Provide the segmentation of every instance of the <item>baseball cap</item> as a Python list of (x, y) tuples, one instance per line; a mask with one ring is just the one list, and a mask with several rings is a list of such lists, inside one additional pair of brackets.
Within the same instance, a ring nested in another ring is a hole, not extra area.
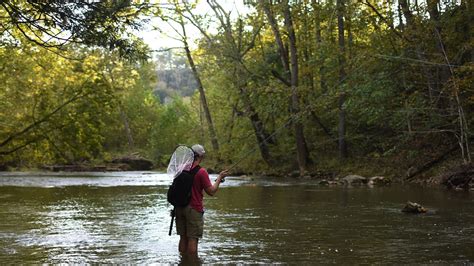
[(205, 153), (204, 147), (203, 146), (199, 144), (196, 144), (191, 147), (191, 148), (194, 152), (195, 153), (200, 156), (203, 156)]

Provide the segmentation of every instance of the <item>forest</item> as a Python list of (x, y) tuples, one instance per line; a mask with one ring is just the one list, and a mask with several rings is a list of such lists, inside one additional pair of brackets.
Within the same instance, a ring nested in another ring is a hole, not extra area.
[[(212, 169), (222, 169), (235, 164), (234, 172), (280, 175), (295, 173), (300, 176), (356, 173), (371, 175), (385, 175), (406, 179), (433, 175), (455, 166), (472, 163), (471, 152), (474, 97), (474, 4), (468, 0), (298, 0), (246, 0), (241, 3), (248, 12), (237, 14), (217, 0), (196, 1), (76, 1), (65, 5), (60, 1), (28, 1), (1, 1), (0, 10), (0, 169), (7, 170), (39, 168), (45, 165), (86, 163), (99, 164), (117, 157), (138, 154), (153, 161), (156, 169), (163, 169), (176, 145), (202, 143), (207, 149), (206, 166)], [(159, 55), (133, 34), (153, 17), (171, 25), (182, 46)], [(195, 42), (190, 38), (189, 26), (200, 34)], [(204, 14), (197, 9), (202, 3), (211, 11)], [(171, 63), (170, 52), (177, 60)]]

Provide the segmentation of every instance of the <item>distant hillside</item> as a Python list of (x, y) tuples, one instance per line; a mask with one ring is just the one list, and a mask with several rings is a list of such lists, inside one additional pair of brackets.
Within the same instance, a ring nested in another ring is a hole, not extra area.
[(197, 84), (192, 72), (188, 66), (185, 58), (179, 55), (174, 54), (170, 52), (167, 52), (156, 56), (157, 64), (157, 71), (158, 81), (157, 86), (154, 90), (155, 96), (159, 98), (162, 103), (166, 102), (168, 98), (175, 96), (191, 96), (197, 88)]

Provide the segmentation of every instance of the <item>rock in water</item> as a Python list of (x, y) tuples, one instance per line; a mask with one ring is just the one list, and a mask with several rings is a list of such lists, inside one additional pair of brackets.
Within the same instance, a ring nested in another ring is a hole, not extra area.
[(330, 184), (328, 180), (324, 179), (320, 181), (319, 180), (319, 185), (324, 186), (328, 186)]
[(368, 185), (371, 186), (383, 186), (390, 185), (391, 183), (391, 179), (387, 177), (379, 176), (376, 176), (369, 178)]
[(136, 156), (129, 156), (131, 157), (127, 157), (117, 158), (111, 161), (114, 163), (125, 164), (129, 166), (129, 170), (133, 170), (137, 171), (142, 170), (150, 170), (153, 168), (153, 164), (150, 160), (146, 159)]
[(403, 207), (402, 212), (409, 213), (417, 214), (422, 213), (426, 213), (427, 211), (427, 209), (420, 205), (420, 204), (408, 201), (404, 208)]
[(342, 182), (343, 180), (344, 184), (352, 186), (354, 185), (358, 185), (367, 184), (367, 178), (357, 175), (349, 175), (343, 178), (342, 177)]

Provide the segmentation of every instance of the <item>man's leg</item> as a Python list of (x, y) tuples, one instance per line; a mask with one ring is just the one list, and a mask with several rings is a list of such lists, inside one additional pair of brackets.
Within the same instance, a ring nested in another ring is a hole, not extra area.
[(180, 207), (179, 207), (177, 208), (176, 209), (176, 226), (177, 234), (180, 235), (179, 247), (178, 248), (180, 253), (186, 253), (188, 242), (186, 226), (186, 218), (184, 213), (184, 209)]
[(188, 242), (189, 242), (187, 237), (183, 235), (180, 235), (179, 248), (179, 252), (181, 253), (185, 253), (187, 252)]
[(188, 238), (187, 241), (187, 251), (186, 249), (187, 254), (191, 255), (192, 256), (197, 256), (198, 250), (198, 239), (196, 238)]
[(186, 234), (188, 242), (186, 250), (187, 254), (193, 257), (197, 257), (198, 253), (198, 240), (202, 237), (203, 233), (203, 213), (197, 211), (188, 206), (185, 211), (186, 215)]

